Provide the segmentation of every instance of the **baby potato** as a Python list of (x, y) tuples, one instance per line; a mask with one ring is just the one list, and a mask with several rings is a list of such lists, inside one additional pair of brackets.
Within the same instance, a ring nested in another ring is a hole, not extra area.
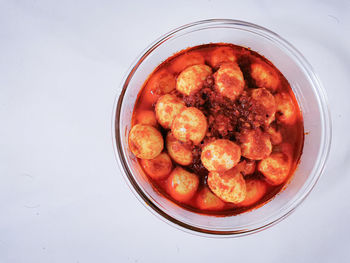
[(264, 63), (254, 63), (252, 64), (251, 65), (251, 76), (254, 80), (256, 85), (261, 88), (265, 88), (271, 91), (275, 91), (278, 89), (280, 82), (278, 74), (275, 71), (272, 67)]
[(186, 202), (190, 200), (194, 195), (197, 190), (199, 184), (199, 180), (197, 176), (195, 174), (191, 173), (180, 167), (176, 167), (171, 173), (168, 179), (167, 180), (167, 190), (170, 195), (176, 200), (180, 202)]
[(241, 133), (239, 137), (240, 143), (241, 141), (241, 146), (242, 156), (252, 160), (260, 160), (265, 158), (270, 155), (270, 154), (272, 150), (272, 145), (270, 140), (269, 135), (263, 132), (259, 129), (255, 129), (257, 130), (246, 130)]
[(202, 189), (197, 196), (196, 201), (196, 203), (199, 209), (204, 210), (220, 210), (224, 207), (225, 203), (208, 189), (207, 187), (206, 187)]
[(218, 139), (214, 141), (207, 144), (203, 149), (201, 155), (201, 160), (203, 165), (207, 170), (212, 171), (223, 172), (228, 170), (236, 166), (239, 161), (241, 157), (241, 150), (239, 146), (233, 142), (229, 140), (223, 139)]
[(206, 118), (202, 112), (198, 109), (194, 107), (189, 107), (182, 110), (175, 118), (172, 124), (171, 129), (172, 133), (176, 139), (186, 143), (191, 142), (197, 146), (203, 139), (206, 133), (207, 129), (207, 122)]
[(168, 153), (173, 160), (177, 163), (185, 166), (191, 164), (193, 160), (193, 157), (192, 152), (188, 146), (182, 142), (178, 140), (169, 132), (167, 135), (166, 140), (166, 145), (168, 152)]
[(159, 155), (162, 151), (164, 142), (163, 143), (163, 138), (160, 132), (155, 128), (151, 126), (147, 125), (139, 124), (135, 124), (137, 125), (133, 126), (129, 134), (129, 146), (132, 153), (137, 157), (143, 159), (152, 159)]
[(154, 74), (148, 82), (145, 88), (145, 92), (142, 94), (144, 98), (144, 100), (153, 105), (158, 99), (161, 96), (169, 93), (176, 88), (176, 81), (175, 76), (168, 71), (166, 70), (162, 70)]
[(256, 168), (256, 162), (252, 160), (247, 160), (245, 164), (244, 170), (241, 172), (245, 175), (249, 175), (254, 173)]
[(274, 145), (277, 145), (281, 143), (282, 141), (282, 134), (273, 127), (270, 126), (267, 130), (267, 132), (270, 136), (271, 143)]
[(170, 129), (173, 121), (177, 114), (178, 115), (181, 111), (181, 110), (185, 108), (185, 103), (175, 96), (174, 95), (166, 94), (159, 98), (155, 106), (155, 109), (156, 117), (161, 126), (165, 128), (166, 129)]
[(177, 79), (176, 85), (176, 89), (181, 93), (188, 96), (194, 94), (199, 91), (202, 87), (204, 82), (209, 75), (211, 75), (212, 71), (210, 67), (206, 65), (202, 64), (198, 64), (200, 65), (194, 65), (187, 68), (181, 72)]
[(239, 163), (238, 163), (236, 167), (244, 176), (249, 175), (254, 173), (256, 168), (256, 164), (255, 161), (251, 160), (244, 160)]
[(236, 57), (233, 50), (229, 47), (217, 47), (212, 53), (210, 59), (210, 65), (214, 68), (216, 68), (220, 66), (220, 64), (227, 62), (236, 62)]
[(279, 120), (284, 123), (290, 125), (294, 124), (296, 120), (296, 110), (294, 105), (292, 99), (288, 93), (283, 92), (275, 95), (276, 104), (277, 106), (277, 110), (280, 114), (277, 115), (278, 120)]
[(243, 75), (237, 63), (223, 63), (218, 70), (214, 75), (215, 83), (215, 89), (222, 95), (232, 100), (235, 100), (242, 92), (244, 88), (245, 83)]
[(262, 115), (263, 116), (258, 116), (263, 120), (265, 120), (265, 125), (269, 126), (274, 119), (275, 119), (276, 105), (274, 96), (266, 89), (264, 88), (259, 88), (257, 89), (253, 89), (251, 95), (252, 98), (259, 107), (261, 109)]
[(234, 168), (222, 173), (216, 172), (210, 172), (207, 179), (208, 185), (212, 192), (222, 200), (228, 202), (237, 204), (241, 202), (245, 199), (246, 195), (246, 186), (245, 181), (242, 175), (238, 169)]
[(172, 168), (172, 163), (170, 158), (169, 155), (163, 152), (153, 159), (141, 159), (141, 164), (147, 174), (152, 178), (157, 180), (166, 178), (170, 173)]
[(195, 51), (190, 51), (192, 52), (187, 52), (180, 56), (175, 58), (173, 61), (171, 68), (175, 73), (179, 73), (183, 71), (185, 69), (191, 66), (196, 65), (203, 64), (205, 63), (205, 59), (204, 58), (200, 53)]
[(150, 110), (139, 110), (141, 111), (137, 111), (136, 116), (136, 123), (152, 126), (156, 127), (157, 126), (157, 122), (156, 117), (154, 111)]
[(240, 206), (248, 206), (252, 205), (260, 200), (265, 194), (267, 190), (267, 186), (266, 183), (260, 180), (255, 179), (251, 179), (246, 181), (246, 196), (243, 202), (239, 203)]
[(258, 169), (265, 177), (267, 182), (272, 185), (278, 185), (284, 182), (287, 178), (288, 177), (291, 166), (290, 160), (286, 154), (281, 152), (276, 152), (274, 153), (273, 153), (268, 157), (260, 161), (258, 165)]

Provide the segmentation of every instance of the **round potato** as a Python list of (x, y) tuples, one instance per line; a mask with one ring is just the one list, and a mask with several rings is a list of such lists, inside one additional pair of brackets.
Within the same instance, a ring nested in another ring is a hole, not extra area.
[(129, 146), (132, 153), (137, 157), (143, 159), (152, 159), (159, 155), (162, 152), (164, 144), (162, 135), (157, 129), (151, 126), (147, 125), (139, 124), (135, 124), (137, 125), (133, 126), (129, 134)]
[(153, 126), (155, 127), (157, 126), (157, 122), (156, 117), (154, 111), (150, 110), (139, 110), (141, 111), (137, 111), (136, 116), (136, 123)]
[(255, 179), (251, 179), (246, 181), (246, 192), (247, 190), (246, 196), (243, 202), (239, 203), (240, 206), (249, 206), (254, 204), (260, 200), (265, 194), (267, 190), (267, 186), (266, 183), (260, 180)]
[(282, 136), (282, 134), (273, 127), (270, 126), (267, 130), (267, 132), (270, 136), (271, 143), (274, 145), (277, 145), (281, 143), (283, 139)]
[(288, 93), (279, 93), (275, 95), (276, 104), (277, 108), (277, 112), (279, 113), (277, 116), (278, 120), (282, 122), (283, 123), (290, 125), (294, 124), (296, 120), (296, 110), (294, 105), (292, 99)]
[(262, 113), (258, 116), (262, 122), (263, 120), (266, 126), (270, 125), (275, 119), (276, 105), (274, 96), (266, 89), (264, 88), (260, 88), (252, 90), (251, 96), (253, 100), (260, 110), (259, 113)]
[(219, 67), (222, 63), (229, 62), (236, 62), (236, 57), (232, 48), (228, 47), (217, 47), (219, 48), (215, 48), (211, 54), (210, 61), (210, 65), (214, 68), (215, 68)]
[(244, 160), (239, 163), (238, 163), (236, 167), (244, 176), (249, 175), (254, 173), (256, 168), (256, 162), (252, 160)]
[(172, 168), (172, 163), (170, 158), (167, 154), (163, 152), (153, 159), (141, 159), (141, 164), (145, 172), (152, 178), (157, 180), (166, 178), (170, 173)]
[(258, 165), (258, 170), (265, 176), (266, 180), (269, 184), (276, 185), (278, 185), (284, 182), (287, 178), (288, 177), (291, 165), (289, 157), (284, 153), (280, 152), (275, 152), (277, 153), (273, 153), (268, 157), (260, 161)]
[(222, 173), (216, 172), (210, 172), (207, 179), (208, 185), (212, 192), (217, 196), (224, 201), (232, 203), (238, 203), (242, 202), (245, 198), (246, 194), (246, 186), (245, 181), (242, 175), (238, 169), (233, 168), (233, 169), (227, 171)]
[(194, 195), (197, 190), (199, 184), (199, 180), (197, 176), (194, 174), (187, 171), (180, 167), (176, 167), (171, 173), (168, 179), (167, 180), (167, 190), (170, 195), (176, 200), (180, 202), (186, 202), (190, 200)]
[(252, 160), (247, 160), (245, 164), (244, 170), (241, 172), (245, 175), (249, 175), (254, 173), (256, 168), (256, 162)]
[(217, 92), (226, 97), (234, 101), (243, 91), (245, 83), (243, 75), (237, 63), (223, 63), (214, 75), (215, 83), (215, 88)]
[(185, 108), (185, 103), (175, 96), (174, 95), (166, 94), (159, 98), (155, 106), (155, 109), (156, 117), (161, 126), (165, 128), (166, 129), (170, 129), (173, 121), (177, 114), (178, 115), (181, 111), (181, 110)]
[(171, 129), (173, 135), (177, 139), (183, 142), (191, 142), (197, 146), (203, 139), (206, 133), (207, 129), (207, 121), (203, 113), (198, 109), (194, 107), (189, 107), (182, 110), (181, 113), (176, 116), (172, 124)]
[(176, 85), (176, 89), (181, 93), (188, 96), (194, 94), (200, 90), (203, 86), (203, 84), (206, 79), (212, 72), (211, 68), (209, 66), (202, 64), (198, 65), (194, 65), (187, 68), (181, 72), (177, 79)]
[(172, 62), (171, 68), (175, 73), (179, 73), (183, 71), (185, 69), (191, 66), (196, 65), (203, 64), (205, 63), (205, 59), (204, 58), (200, 53), (195, 51), (190, 51), (192, 52), (187, 52), (175, 58)]
[(278, 75), (272, 67), (264, 63), (255, 63), (251, 64), (251, 77), (255, 80), (255, 84), (259, 87), (261, 88), (265, 88), (271, 91), (276, 91), (278, 88), (280, 84), (279, 76)]
[(223, 172), (228, 170), (236, 166), (239, 161), (241, 157), (241, 150), (239, 146), (233, 142), (229, 140), (223, 139), (218, 139), (214, 141), (207, 144), (203, 149), (201, 155), (201, 160), (203, 165), (207, 170), (212, 171)]
[(168, 152), (168, 153), (173, 160), (177, 163), (184, 166), (189, 165), (193, 162), (193, 157), (192, 152), (188, 146), (182, 142), (178, 140), (169, 132), (167, 135), (166, 140), (166, 145)]
[(270, 155), (270, 154), (272, 150), (272, 146), (269, 135), (263, 132), (259, 129), (255, 129), (257, 130), (248, 130), (244, 131), (240, 134), (239, 139), (241, 143), (241, 146), (242, 156), (252, 160), (260, 160), (265, 158)]
[(142, 95), (145, 102), (147, 102), (152, 105), (157, 101), (159, 97), (165, 94), (169, 93), (176, 88), (176, 81), (175, 76), (168, 71), (166, 70), (161, 70), (153, 75), (149, 80), (145, 88), (145, 92)]
[(220, 210), (224, 208), (225, 204), (223, 201), (214, 194), (206, 187), (199, 192), (196, 199), (196, 203), (199, 209), (204, 210)]

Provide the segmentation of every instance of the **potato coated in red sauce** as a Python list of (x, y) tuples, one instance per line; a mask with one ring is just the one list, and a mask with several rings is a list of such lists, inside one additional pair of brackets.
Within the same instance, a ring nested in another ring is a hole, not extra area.
[[(196, 192), (190, 200), (183, 201), (175, 200), (168, 190), (168, 178), (158, 180), (148, 176), (149, 181), (157, 191), (180, 206), (193, 212), (217, 216), (227, 216), (242, 213), (259, 207), (269, 201), (287, 186), (295, 171), (302, 153), (304, 138), (303, 118), (296, 99), (287, 80), (273, 64), (261, 55), (247, 48), (231, 44), (218, 43), (197, 46), (178, 52), (159, 65), (146, 80), (137, 97), (132, 120), (132, 125), (139, 123), (140, 119), (136, 114), (143, 111), (155, 111), (155, 105), (158, 99), (165, 94), (170, 94), (177, 97), (184, 102), (187, 107), (195, 107), (203, 113), (207, 120), (207, 132), (201, 143), (179, 142), (192, 151), (193, 161), (190, 165), (183, 166), (173, 161), (173, 167), (180, 167), (197, 176), (200, 181)], [(283, 183), (276, 185), (269, 183), (257, 167), (261, 160), (251, 159), (241, 156), (239, 167), (243, 167), (248, 163), (255, 169), (253, 173), (246, 174), (242, 172), (245, 181), (260, 180), (267, 186), (263, 196), (256, 202), (250, 205), (243, 205), (225, 202), (216, 209), (203, 210), (198, 205), (198, 201), (205, 188), (208, 192), (207, 176), (208, 178), (208, 171), (201, 162), (201, 152), (205, 145), (218, 139), (224, 139), (229, 140), (240, 145), (240, 137), (246, 131), (257, 130), (265, 136), (271, 136), (271, 126), (282, 138), (282, 142), (275, 143), (276, 139), (271, 137), (272, 145), (272, 153), (282, 152), (290, 158), (290, 168), (288, 177)], [(219, 70), (221, 65), (227, 67), (228, 63), (237, 63), (244, 77), (244, 89), (235, 96), (229, 98), (217, 91), (215, 73)], [(212, 74), (196, 83), (198, 91), (187, 96), (174, 88), (174, 82), (183, 70), (197, 64), (208, 65), (212, 70)], [(277, 99), (274, 106), (275, 115), (266, 114), (267, 110), (260, 105), (270, 105), (266, 103), (256, 103), (259, 99), (251, 97), (252, 91), (264, 87), (263, 92), (281, 97), (282, 93), (284, 99)], [(158, 128), (161, 133), (165, 142), (169, 130), (158, 124)], [(290, 120), (291, 113), (294, 117), (292, 122), (286, 121), (287, 116)], [(283, 105), (284, 101), (290, 102), (294, 105)], [(217, 52), (224, 48), (225, 52)], [(226, 60), (225, 55), (230, 55)], [(284, 98), (289, 95), (289, 100)], [(162, 152), (167, 152), (166, 147)], [(216, 59), (216, 53), (220, 56)]]

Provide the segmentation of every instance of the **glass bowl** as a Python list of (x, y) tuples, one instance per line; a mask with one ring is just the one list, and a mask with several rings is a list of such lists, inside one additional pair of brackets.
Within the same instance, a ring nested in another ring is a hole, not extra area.
[[(182, 26), (164, 35), (151, 44), (136, 60), (130, 68), (124, 78), (121, 85), (122, 90), (120, 96), (116, 100), (113, 115), (113, 142), (118, 163), (129, 186), (139, 200), (152, 212), (167, 222), (183, 230), (209, 236), (240, 236), (259, 231), (273, 225), (289, 215), (306, 197), (312, 189), (323, 171), (330, 148), (331, 138), (331, 125), (326, 96), (321, 84), (310, 65), (299, 51), (278, 35), (267, 29), (257, 25), (237, 20), (216, 19), (196, 22)], [(128, 144), (128, 136), (131, 126), (131, 118), (137, 95), (148, 75), (162, 62), (175, 53), (188, 47), (217, 42), (231, 43), (250, 48), (264, 56), (276, 66), (288, 80), (301, 108), (304, 120), (305, 136), (304, 148), (299, 165), (289, 185), (269, 202), (260, 208), (236, 216), (219, 217), (195, 213), (182, 208), (158, 193), (151, 185), (144, 174), (136, 159), (130, 151)]]

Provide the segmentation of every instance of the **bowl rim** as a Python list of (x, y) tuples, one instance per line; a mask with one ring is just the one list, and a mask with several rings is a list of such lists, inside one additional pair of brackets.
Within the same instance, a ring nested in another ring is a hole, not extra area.
[[(183, 25), (172, 30), (158, 38), (145, 48), (133, 62), (124, 75), (120, 83), (121, 91), (116, 95), (113, 106), (111, 132), (114, 154), (120, 171), (123, 175), (123, 177), (128, 186), (139, 201), (150, 211), (160, 219), (168, 224), (188, 233), (209, 237), (237, 237), (256, 233), (273, 226), (287, 217), (303, 202), (310, 193), (323, 173), (328, 159), (331, 146), (332, 136), (331, 118), (327, 95), (321, 82), (315, 73), (311, 65), (301, 53), (289, 42), (274, 32), (264, 27), (246, 21), (231, 19), (208, 19), (194, 22)], [(204, 26), (223, 25), (225, 24), (247, 27), (257, 30), (272, 38), (294, 55), (294, 57), (301, 65), (308, 75), (317, 98), (320, 102), (321, 123), (323, 127), (324, 134), (323, 135), (325, 143), (320, 146), (319, 153), (322, 153), (315, 164), (316, 169), (314, 177), (299, 198), (294, 201), (282, 215), (268, 223), (258, 227), (251, 229), (227, 231), (219, 231), (202, 228), (185, 223), (169, 215), (163, 211), (148, 198), (133, 177), (127, 165), (121, 145), (121, 132), (119, 128), (120, 113), (125, 93), (129, 82), (140, 65), (150, 53), (154, 51), (157, 47), (177, 33), (198, 26)]]

